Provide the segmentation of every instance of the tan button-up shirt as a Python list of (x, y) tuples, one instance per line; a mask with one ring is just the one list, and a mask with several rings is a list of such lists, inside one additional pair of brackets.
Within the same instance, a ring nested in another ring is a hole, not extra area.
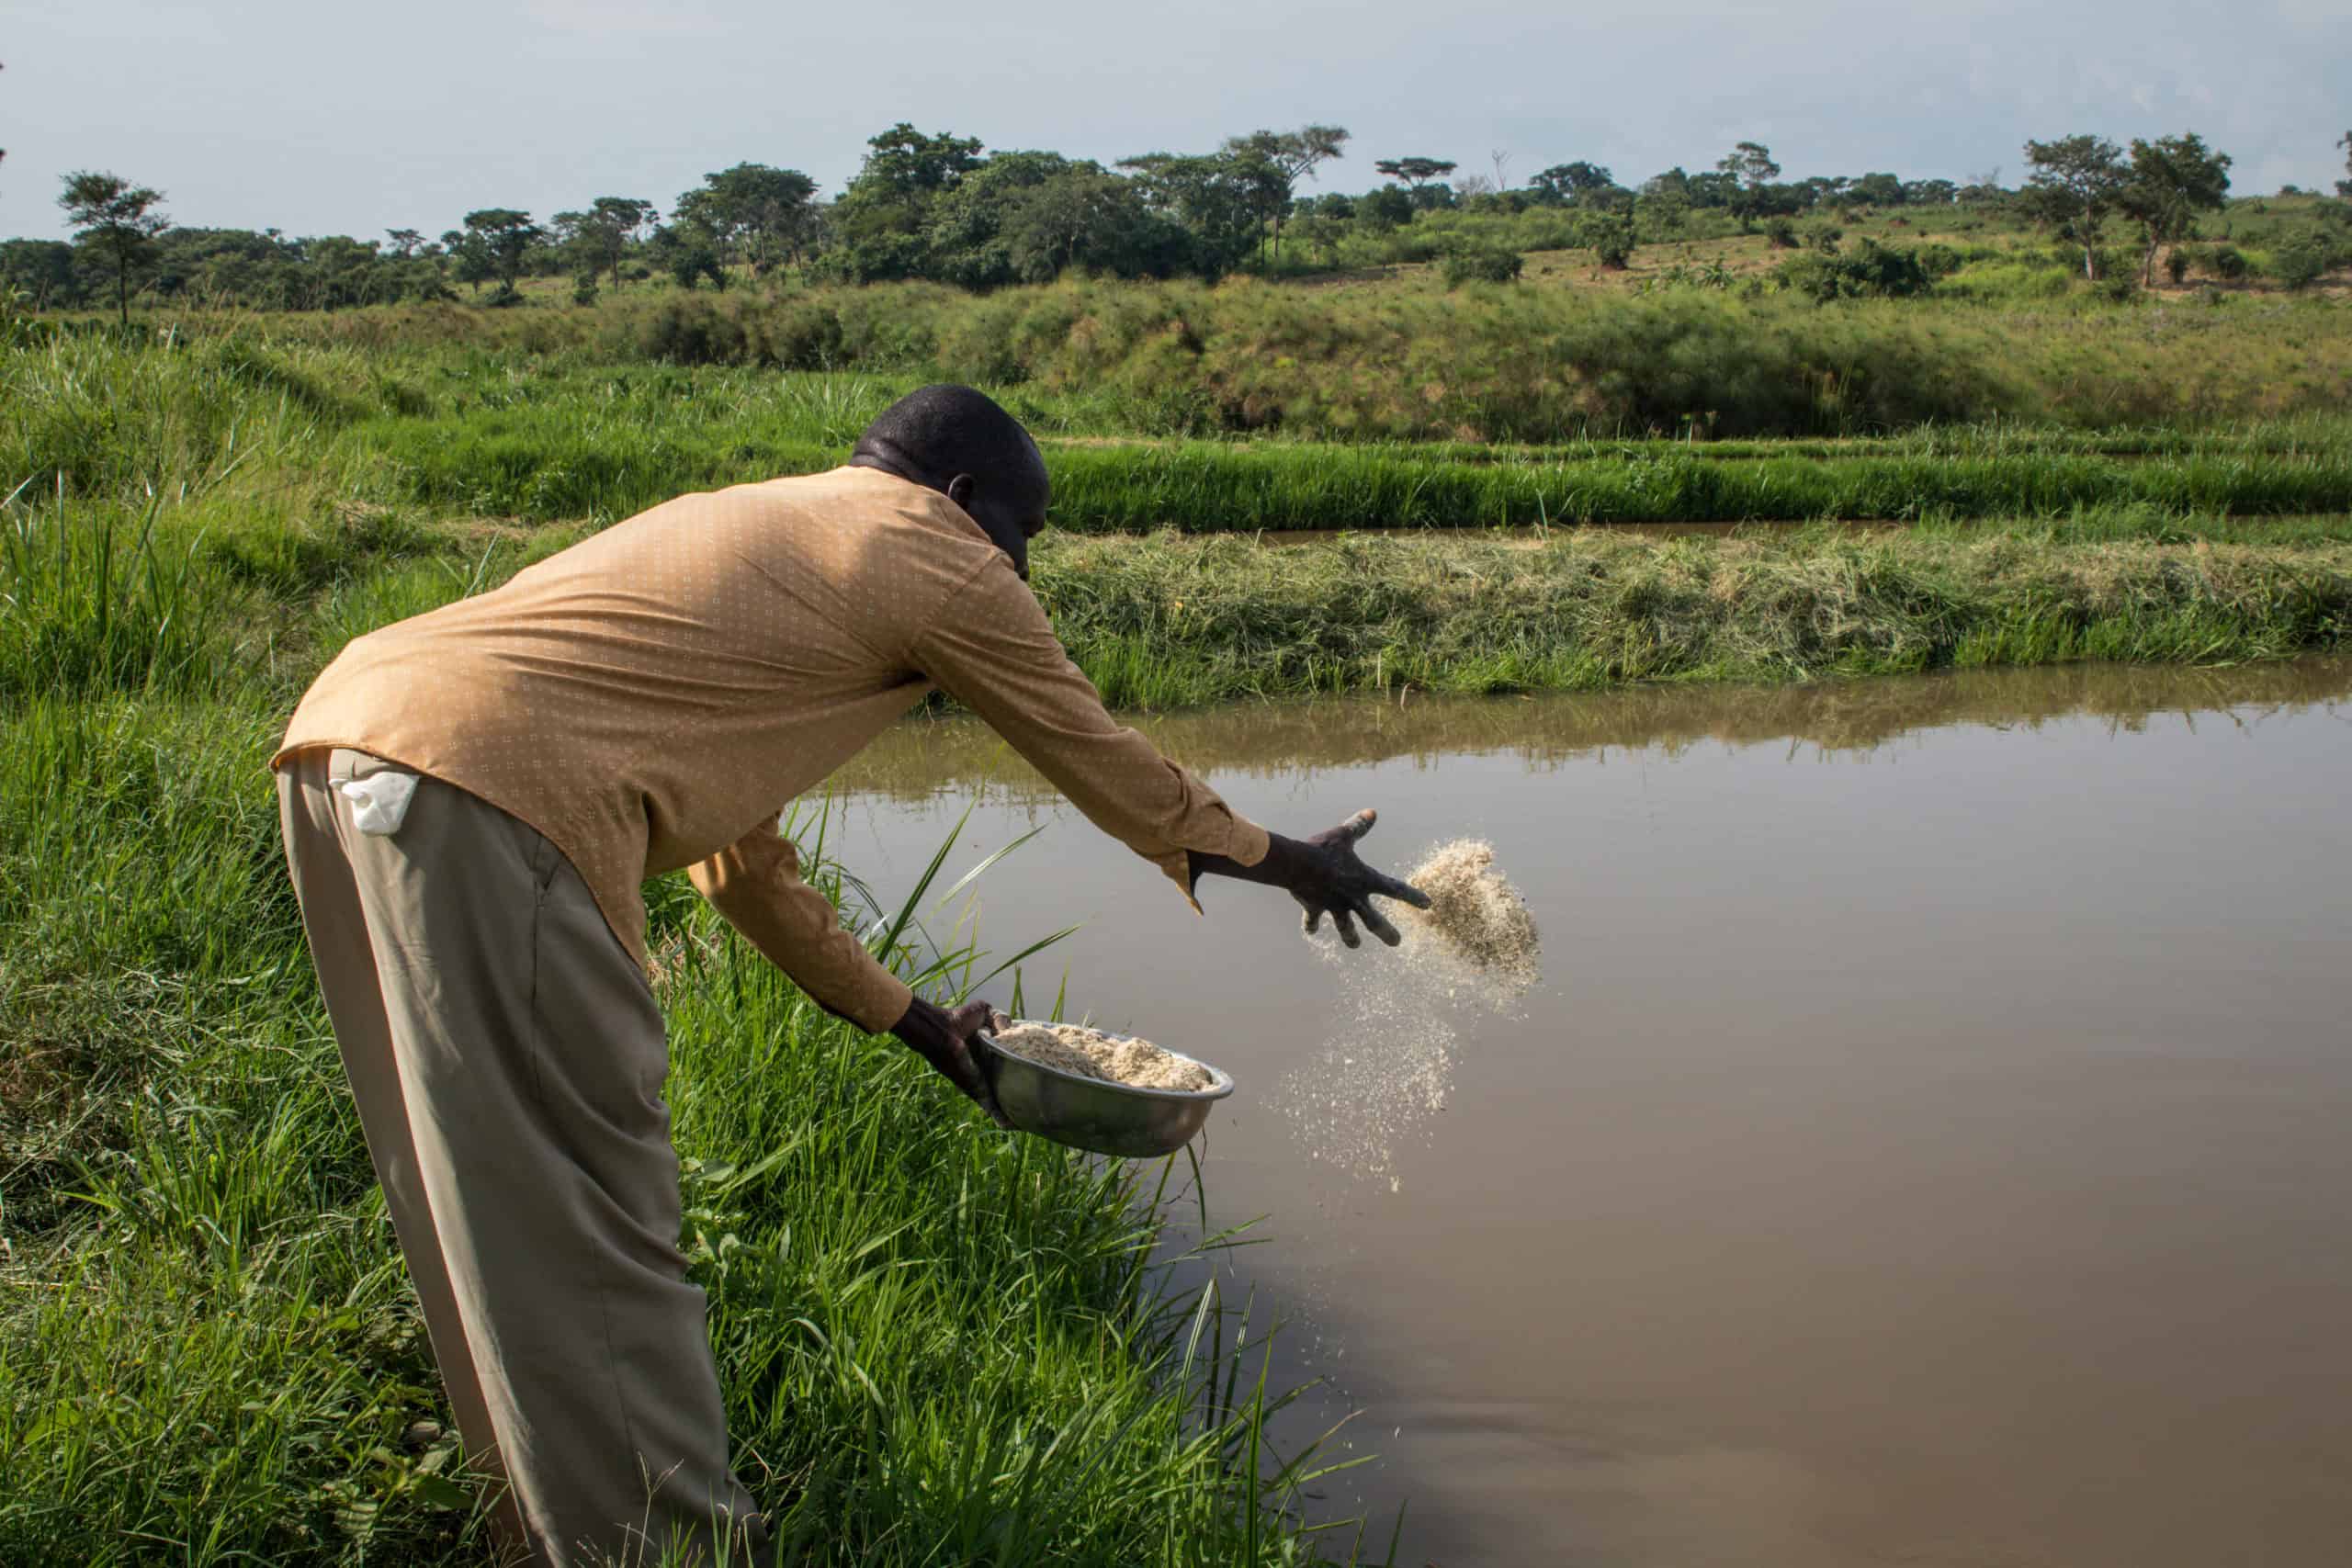
[(651, 509), (522, 571), (503, 587), (358, 637), (322, 672), (298, 707), (274, 763), (304, 748), (360, 749), (466, 790), (538, 829), (577, 866), (623, 947), (645, 963), (642, 880), (680, 867), (730, 922), (815, 998), (869, 1030), (888, 1030), (906, 1010), (909, 988), (873, 959), (807, 883), (777, 816), (937, 685), (977, 712), (1098, 825), (1188, 888), (1188, 850), (1253, 864), (1266, 853), (1266, 833), (1107, 713), (1004, 553), (945, 496), (872, 468), (849, 468), (684, 497)]

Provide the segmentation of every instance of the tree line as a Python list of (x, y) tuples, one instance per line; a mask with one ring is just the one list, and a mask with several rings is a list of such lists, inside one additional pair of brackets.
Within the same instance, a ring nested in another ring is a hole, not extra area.
[[(1231, 137), (1207, 153), (1145, 152), (1106, 165), (1046, 151), (986, 151), (980, 140), (900, 123), (872, 138), (859, 173), (830, 202), (802, 171), (747, 162), (709, 175), (662, 209), (642, 197), (605, 196), (541, 221), (522, 208), (479, 209), (436, 236), (396, 227), (379, 240), (175, 226), (164, 216), (162, 193), (106, 172), (70, 174), (60, 195), (74, 240), (0, 242), (0, 286), (36, 309), (113, 304), (126, 321), (133, 291), (265, 309), (316, 310), (470, 296), (489, 306), (514, 302), (526, 276), (570, 276), (577, 301), (660, 274), (688, 289), (767, 276), (788, 266), (812, 281), (930, 280), (973, 289), (1049, 280), (1072, 270), (1120, 277), (1218, 277), (1241, 269), (1310, 269), (1347, 235), (1398, 231), (1431, 213), (1560, 211), (1603, 266), (1623, 266), (1637, 241), (1762, 230), (1793, 249), (1795, 219), (1818, 210), (1986, 208), (2012, 210), (2080, 248), (2086, 275), (2097, 281), (2109, 226), (2121, 220), (2140, 245), (2143, 285), (2160, 250), (2193, 235), (2198, 216), (2223, 206), (2232, 160), (2192, 132), (2119, 144), (2086, 133), (2024, 144), (2030, 175), (2020, 188), (2003, 187), (1996, 171), (1964, 181), (1902, 178), (1886, 172), (1786, 180), (1767, 145), (1742, 140), (1709, 170), (1673, 167), (1627, 186), (1606, 166), (1582, 160), (1548, 165), (1517, 186), (1505, 183), (1509, 154), (1492, 154), (1493, 177), (1425, 153), (1374, 160), (1383, 185), (1356, 194), (1300, 192), (1347, 151), (1349, 130), (1323, 123)], [(1482, 266), (1472, 257), (1471, 276), (1516, 276), (1516, 261)], [(2352, 130), (2339, 143), (2352, 175)], [(2352, 177), (2336, 193), (2352, 206)]]

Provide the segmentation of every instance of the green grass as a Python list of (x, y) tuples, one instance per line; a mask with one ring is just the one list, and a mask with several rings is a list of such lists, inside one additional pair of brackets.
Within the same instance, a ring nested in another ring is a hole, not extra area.
[[(451, 303), (262, 318), (159, 309), (153, 319), (178, 332), (305, 342), (396, 364), (493, 362), (525, 376), (548, 365), (720, 367), (954, 379), (1019, 389), (1036, 411), (1099, 430), (1193, 436), (1242, 433), (1308, 439), (1548, 442), (1681, 435), (1693, 423), (1716, 437), (1840, 436), (1957, 423), (2015, 419), (2078, 430), (2220, 423), (2340, 412), (2352, 396), (2352, 317), (2332, 294), (2178, 296), (2125, 306), (2080, 296), (1846, 301), (1821, 307), (1797, 296), (1668, 288), (1645, 295), (1547, 280), (1449, 290), (1419, 273), (1306, 287), (1241, 278), (1219, 286), (1069, 281), (975, 296), (928, 284), (823, 288), (742, 287), (716, 294), (629, 293), (587, 309), (542, 305), (493, 312)], [(343, 389), (393, 394), (359, 380)]]
[(2352, 529), (2290, 542), (2169, 543), (2115, 518), (1948, 528), (1864, 536), (1821, 528), (1788, 536), (1652, 540), (1568, 531), (1538, 545), (1467, 536), (1350, 536), (1331, 545), (1279, 550), (1242, 540), (1182, 537), (1061, 539), (1035, 555), (1034, 579), (1067, 645), (1113, 703), (1147, 708), (1338, 692), (1577, 690), (1626, 682), (1815, 679), (1915, 671), (1960, 665), (2109, 660), (2193, 663), (2272, 658), (2338, 647), (2352, 616)]
[[(23, 1562), (488, 1561), (479, 1517), (445, 1442), (412, 1451), (401, 1437), (417, 1420), (449, 1425), (345, 1090), (281, 865), (265, 762), (276, 728), (268, 690), (239, 687), (198, 699), (61, 691), (13, 705), (0, 722), (0, 1010), (7, 1134), (0, 1164), (0, 1560)], [(748, 1476), (805, 1562), (1284, 1562), (1311, 1554), (1292, 1514), (1312, 1459), (1255, 1465), (1271, 1398), (1243, 1313), (1204, 1293), (1200, 1264), (1148, 1269), (1167, 1169), (1095, 1165), (1031, 1140), (997, 1135), (906, 1053), (825, 1017), (676, 887), (657, 889), (655, 937), (674, 1060), (668, 1089), (688, 1171), (689, 1237)], [(914, 926), (888, 956), (925, 988), (950, 997), (982, 971), (970, 950), (934, 951)]]
[[(71, 452), (71, 474), (0, 505), (0, 1562), (488, 1562), (481, 1514), (448, 1440), (402, 1441), (420, 1420), (450, 1426), (314, 985), (282, 861), (266, 761), (299, 690), (349, 636), (495, 582), (565, 536), (495, 538), (367, 499), (364, 461), (340, 444), (374, 391), (303, 400), (285, 377), (173, 348), (109, 353), (75, 344), (0, 369), (30, 400), (0, 403), (0, 435), (18, 452)], [(1318, 1558), (1297, 1512), (1314, 1453), (1270, 1454), (1263, 1324), (1211, 1292), (1202, 1255), (1149, 1265), (1180, 1168), (1105, 1166), (993, 1131), (904, 1051), (822, 1015), (672, 879), (650, 889), (694, 1256), (746, 1474), (804, 1562), (1284, 1563)], [(970, 948), (937, 949), (917, 919), (884, 953), (926, 992), (951, 999), (989, 968)], [(821, 884), (872, 929), (863, 889), (827, 872)], [(350, 363), (298, 350), (282, 368), (326, 373)]]
[[(22, 487), (0, 509), (0, 1562), (484, 1562), (479, 1517), (446, 1443), (402, 1444), (416, 1420), (447, 1422), (303, 952), (263, 764), (293, 698), (349, 637), (490, 585), (612, 515), (686, 486), (830, 461), (904, 379), (611, 365), (220, 338), (126, 344), (92, 335), (0, 347), (0, 462)], [(1054, 532), (1035, 552), (1035, 582), (1077, 660), (1125, 707), (1354, 691), (1572, 689), (1623, 681), (1817, 679), (1965, 664), (2267, 659), (2340, 646), (2352, 599), (2341, 413), (2218, 426), (1939, 425), (1809, 447), (1657, 442), (1503, 450), (1121, 440), (1115, 397), (1031, 386), (1008, 395), (1051, 436), (1066, 525), (1443, 523), (1282, 549), (1227, 534)], [(696, 1263), (750, 1478), (810, 1562), (1279, 1563), (1312, 1556), (1295, 1508), (1313, 1461), (1264, 1456), (1261, 1340), (1182, 1263), (1172, 1280), (1144, 1269), (1166, 1198), (1157, 1171), (1105, 1168), (992, 1134), (905, 1054), (824, 1017), (671, 882), (650, 889)], [(1804, 528), (1662, 540), (1571, 528), (1507, 538), (1474, 525), (1600, 514), (1675, 516), (1710, 508), (1743, 515), (1917, 515), (1907, 531)], [(917, 924), (887, 957), (944, 997), (981, 973), (977, 953), (934, 949)], [(861, 888), (825, 883), (867, 928)]]

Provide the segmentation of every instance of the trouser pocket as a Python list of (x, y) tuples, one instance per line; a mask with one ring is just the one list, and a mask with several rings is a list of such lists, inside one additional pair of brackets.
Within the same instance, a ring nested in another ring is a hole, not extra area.
[(379, 836), (396, 835), (404, 821), (419, 782), (419, 775), (412, 770), (353, 749), (336, 748), (329, 754), (329, 786), (351, 816), (353, 825), (359, 832)]

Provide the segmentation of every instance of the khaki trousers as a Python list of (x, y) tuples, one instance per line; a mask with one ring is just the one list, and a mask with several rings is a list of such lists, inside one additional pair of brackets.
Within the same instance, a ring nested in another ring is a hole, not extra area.
[(722, 1401), (705, 1327), (705, 1293), (684, 1279), (678, 1169), (661, 1089), (668, 1067), (663, 1020), (642, 974), (618, 943), (571, 863), (534, 829), (453, 786), (422, 778), (395, 833), (361, 833), (337, 784), (398, 769), (357, 751), (300, 753), (278, 775), (287, 855), (320, 981), (370, 1150), (471, 1464), (505, 1480), (500, 1521), (547, 1565), (742, 1561), (765, 1537), (754, 1504), (729, 1471)]

